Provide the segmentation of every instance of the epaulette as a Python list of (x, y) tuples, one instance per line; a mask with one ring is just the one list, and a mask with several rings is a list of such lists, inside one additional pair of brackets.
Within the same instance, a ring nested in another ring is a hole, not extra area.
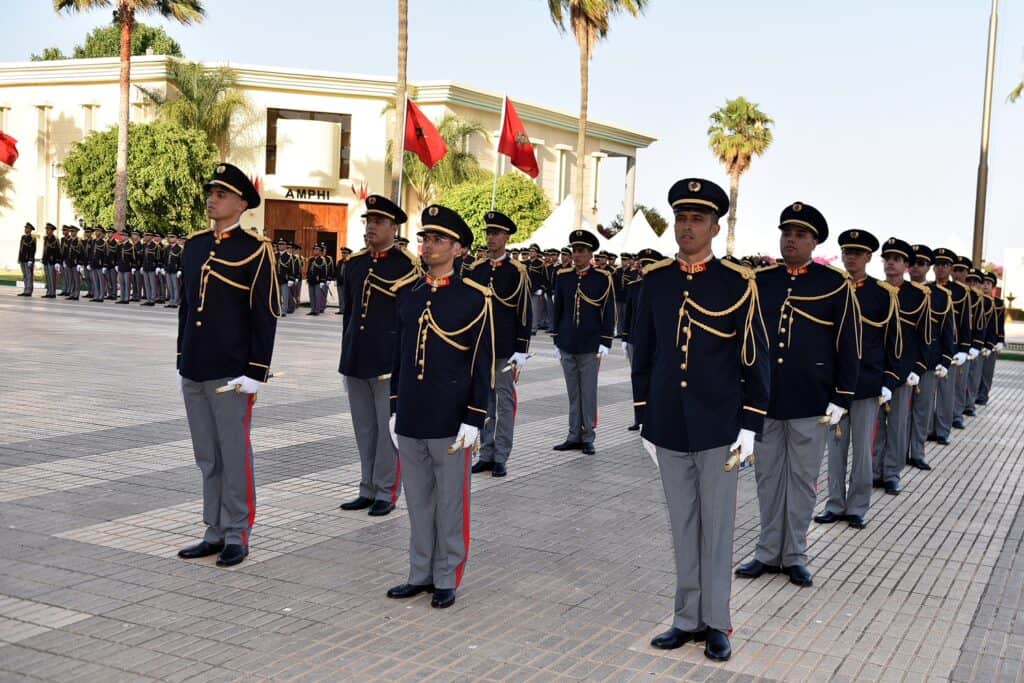
[(645, 275), (655, 270), (671, 265), (676, 259), (668, 257), (647, 265), (642, 268), (642, 273)]
[(419, 259), (417, 255), (404, 248), (399, 248), (399, 251), (403, 254), (409, 259), (411, 263), (416, 264)]
[(748, 267), (721, 258), (719, 261), (725, 267), (738, 273), (745, 279), (749, 280), (755, 277), (753, 270)]
[(611, 277), (611, 273), (608, 270), (600, 268), (594, 267), (595, 272), (596, 272), (600, 273), (608, 277)]
[(755, 273), (759, 273), (768, 271), (779, 267), (780, 264), (776, 262), (776, 263), (761, 266), (755, 269)]
[(572, 267), (566, 267), (568, 268), (563, 268), (558, 270), (557, 273), (559, 275), (569, 273), (573, 271), (575, 269)]
[(937, 284), (939, 283), (934, 283), (936, 288), (942, 291), (948, 295), (946, 296), (952, 297), (952, 291), (948, 288), (943, 285)]
[(527, 272), (526, 266), (519, 261), (512, 259), (508, 259), (511, 264), (516, 268), (523, 273)]
[(464, 269), (468, 271), (471, 271), (481, 264), (487, 259), (484, 258), (480, 258), (465, 266)]
[(826, 263), (825, 266), (843, 277), (844, 280), (852, 280), (852, 279), (848, 272), (843, 269), (837, 267)]
[(909, 281), (911, 285), (912, 285), (919, 290), (926, 294), (930, 296), (931, 292), (930, 288), (929, 288), (924, 284), (912, 281)]
[(197, 231), (192, 233), (187, 236), (186, 240), (189, 240), (197, 236), (208, 233), (212, 232), (214, 228), (209, 228)]
[(355, 252), (349, 256), (347, 260), (350, 261), (369, 252), (369, 248), (364, 248)]
[(877, 280), (876, 278), (875, 282), (878, 286), (882, 288), (891, 294), (898, 294), (899, 288), (883, 280)]
[(242, 232), (262, 242), (271, 242), (270, 238), (255, 231), (255, 229), (250, 229), (242, 228)]
[(462, 283), (478, 291), (486, 297), (490, 297), (492, 293), (491, 289), (480, 284), (470, 279), (462, 279)]
[(394, 283), (389, 289), (392, 292), (396, 292), (403, 287), (419, 280), (420, 278), (420, 274), (418, 270), (414, 270), (408, 274), (408, 275)]

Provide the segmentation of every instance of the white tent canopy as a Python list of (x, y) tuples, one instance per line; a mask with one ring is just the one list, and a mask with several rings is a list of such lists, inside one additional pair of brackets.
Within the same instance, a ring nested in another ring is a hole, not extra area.
[(627, 253), (636, 253), (642, 249), (648, 248), (659, 249), (659, 238), (644, 215), (642, 211), (638, 210), (630, 223), (617, 233), (605, 244), (604, 248), (616, 254)]
[[(570, 232), (577, 227), (574, 223), (575, 213), (575, 200), (570, 196), (565, 199), (540, 226), (523, 241), (518, 241), (508, 247), (525, 248), (530, 244), (536, 244), (542, 249), (567, 247)], [(594, 230), (587, 219), (583, 218), (583, 228), (595, 233), (603, 246), (605, 239)]]

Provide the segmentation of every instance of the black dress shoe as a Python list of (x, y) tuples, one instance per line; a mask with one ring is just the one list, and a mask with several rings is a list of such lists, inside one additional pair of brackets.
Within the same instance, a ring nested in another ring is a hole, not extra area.
[(568, 440), (564, 442), (553, 447), (553, 451), (561, 451), (578, 450), (582, 449), (584, 445), (582, 442), (574, 441), (568, 441)]
[(794, 566), (784, 567), (783, 570), (789, 577), (790, 583), (800, 586), (805, 587), (812, 585), (812, 575), (803, 565), (792, 565)]
[(385, 516), (395, 509), (395, 505), (389, 501), (383, 500), (375, 500), (370, 507), (368, 514), (371, 516)]
[(842, 520), (843, 516), (827, 510), (821, 514), (814, 516), (813, 519), (816, 523), (825, 524), (831, 524)]
[(340, 509), (348, 511), (361, 510), (371, 507), (375, 503), (373, 499), (366, 497), (360, 496), (353, 500), (339, 505)]
[(875, 488), (883, 488), (884, 484), (883, 480), (879, 479), (873, 479), (872, 483), (872, 487)]
[(901, 488), (898, 482), (886, 482), (884, 485), (885, 493), (891, 495), (899, 495)]
[(309, 312), (305, 315), (310, 316), (315, 316), (319, 314), (315, 312), (314, 312)]
[(388, 589), (386, 596), (393, 599), (405, 599), (410, 598), (425, 592), (432, 593), (435, 589), (432, 584), (420, 585), (405, 583)]
[(909, 464), (916, 469), (928, 471), (932, 469), (930, 465), (925, 461), (920, 459), (909, 458)]
[(115, 302), (118, 304), (124, 304), (126, 305), (130, 303), (129, 301), (119, 301), (121, 300)]
[(655, 637), (650, 642), (651, 645), (657, 648), (665, 650), (676, 649), (689, 642), (701, 642), (705, 640), (706, 636), (706, 630), (694, 631), (686, 631), (672, 626), (671, 628)]
[(249, 553), (248, 549), (239, 544), (227, 544), (221, 552), (216, 562), (217, 567), (228, 567), (238, 565), (247, 557)]
[(450, 607), (454, 604), (456, 597), (456, 593), (455, 589), (435, 589), (431, 601), (431, 607), (441, 609)]
[(491, 477), (505, 477), (507, 474), (507, 468), (505, 464), (501, 463), (494, 463)]
[(586, 455), (594, 455), (596, 452), (593, 443), (584, 443), (581, 449), (582, 453)]
[(930, 442), (933, 442), (937, 440), (937, 437), (935, 433), (931, 433), (927, 435), (926, 440)]
[(731, 645), (728, 636), (723, 632), (716, 629), (707, 629), (706, 643), (704, 653), (707, 658), (716, 661), (728, 661), (731, 656)]
[(956, 417), (952, 422), (952, 427), (959, 429), (965, 429), (965, 426), (962, 417)]
[(942, 436), (937, 436), (936, 439), (936, 443), (940, 445), (949, 445), (950, 441), (949, 441), (948, 437)]
[(184, 548), (178, 552), (178, 557), (184, 559), (193, 559), (205, 557), (220, 553), (224, 548), (224, 543), (211, 543), (204, 540), (195, 545)]
[(866, 523), (862, 517), (858, 515), (847, 515), (846, 518), (850, 527), (857, 529), (862, 529), (866, 527)]
[(976, 412), (974, 408), (968, 408), (963, 411), (963, 415), (970, 417), (972, 417), (976, 416)]
[(777, 573), (780, 571), (779, 567), (767, 565), (755, 559), (739, 566), (734, 572), (735, 576), (743, 578), (757, 578), (766, 573)]
[(980, 399), (980, 398), (975, 400), (975, 405), (978, 406), (983, 406), (987, 405), (988, 399)]
[(472, 465), (471, 469), (471, 473), (475, 474), (480, 472), (491, 471), (494, 469), (495, 465), (494, 461), (484, 461), (478, 459), (478, 461)]
[(627, 428), (628, 431), (639, 431), (641, 427), (642, 426), (638, 423), (632, 425)]

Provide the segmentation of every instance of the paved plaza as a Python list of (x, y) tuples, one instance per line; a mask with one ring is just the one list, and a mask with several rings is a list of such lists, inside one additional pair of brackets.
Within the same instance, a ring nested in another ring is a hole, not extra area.
[[(160, 308), (16, 298), (14, 288), (0, 288), (6, 383), (0, 421), (0, 681), (172, 681), (562, 681), (1011, 681), (1024, 679), (1024, 514), (1023, 363), (999, 362), (991, 401), (946, 448), (929, 444), (930, 473), (907, 469), (901, 496), (875, 495), (866, 530), (812, 525), (808, 551), (815, 586), (799, 589), (780, 575), (733, 583), (734, 658), (713, 665), (694, 644), (663, 653), (647, 642), (670, 624), (674, 574), (667, 515), (657, 470), (628, 426), (632, 416), (628, 366), (618, 346), (602, 366), (597, 455), (552, 452), (566, 431), (564, 383), (546, 334), (535, 337), (535, 357), (519, 381), (516, 444), (505, 480), (476, 474), (472, 488), (472, 540), (466, 574), (453, 609), (430, 609), (428, 595), (402, 602), (384, 598), (385, 589), (406, 580), (408, 529), (404, 499), (392, 515), (380, 519), (337, 509), (357, 492), (360, 466), (338, 366), (341, 316), (290, 316), (279, 323), (272, 382), (255, 405), (252, 439), (256, 454), (257, 514), (249, 559), (233, 570), (176, 558), (177, 550), (201, 537), (201, 491), (173, 366), (177, 312)], [(753, 469), (740, 473), (735, 562), (751, 558), (759, 527)], [(819, 481), (819, 503), (827, 490), (824, 468)]]

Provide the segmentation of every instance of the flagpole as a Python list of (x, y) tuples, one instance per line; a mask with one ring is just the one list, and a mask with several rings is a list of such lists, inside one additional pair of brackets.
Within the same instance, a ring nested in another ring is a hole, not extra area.
[(398, 157), (399, 161), (399, 166), (398, 185), (396, 198), (397, 204), (401, 207), (403, 203), (404, 161), (408, 108), (408, 101), (409, 103), (408, 93), (406, 92), (404, 100), (403, 107), (401, 130), (401, 144)]
[(998, 0), (992, 0), (990, 15), (986, 67), (979, 162), (977, 176), (972, 253), (972, 259), (977, 267), (981, 268), (983, 252), (988, 180), (988, 157), (995, 58), (998, 18)]
[(504, 128), (506, 113), (507, 94), (503, 95), (501, 113), (498, 134), (498, 144), (496, 148), (496, 156), (490, 209), (493, 211), (495, 207), (497, 183), (501, 157), (500, 146)]

